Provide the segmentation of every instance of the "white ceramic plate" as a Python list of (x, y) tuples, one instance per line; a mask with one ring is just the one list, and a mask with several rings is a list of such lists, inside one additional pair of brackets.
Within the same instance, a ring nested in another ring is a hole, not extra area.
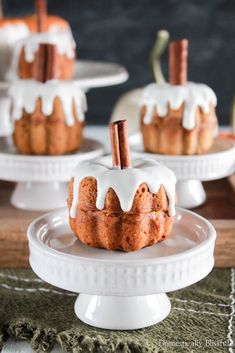
[(207, 275), (213, 267), (214, 259), (215, 230), (209, 222), (194, 213), (181, 209), (177, 210), (173, 231), (169, 238), (160, 243), (136, 252), (128, 253), (91, 248), (81, 243), (72, 233), (68, 224), (68, 211), (63, 209), (43, 216), (33, 222), (28, 229), (28, 236), (30, 252), (30, 264), (35, 273), (44, 280), (60, 288), (81, 293), (75, 303), (75, 313), (84, 322), (97, 327), (109, 329), (136, 329), (149, 326), (161, 321), (169, 314), (171, 306), (169, 299), (165, 293), (174, 290), (193, 284)]
[(88, 89), (98, 87), (102, 87), (115, 85), (123, 83), (127, 80), (129, 76), (125, 68), (118, 64), (114, 63), (78, 60), (75, 64), (75, 70), (74, 79), (78, 81), (80, 86)]
[[(76, 60), (75, 65), (74, 80), (78, 81), (80, 86), (89, 89), (97, 87), (102, 87), (115, 85), (120, 84), (126, 81), (129, 76), (127, 70), (122, 66), (118, 64), (114, 63), (96, 61), (82, 60)], [(9, 82), (0, 81), (0, 90), (4, 91), (8, 89), (11, 83)]]
[(215, 230), (209, 222), (196, 214), (182, 209), (178, 209), (172, 234), (167, 240), (136, 252), (126, 253), (119, 251), (110, 251), (89, 247), (81, 243), (73, 234), (69, 227), (67, 210), (62, 209), (55, 212), (47, 214), (33, 222), (29, 228), (28, 232), (30, 251), (30, 263), (35, 272), (46, 281), (62, 288), (77, 292), (105, 295), (112, 295), (131, 296), (167, 292), (181, 288), (196, 282), (209, 273), (213, 266), (214, 261), (213, 254), (215, 238)]
[(60, 156), (36, 156), (20, 154), (13, 145), (11, 138), (0, 138), (0, 179), (10, 181), (15, 181), (19, 182), (24, 181), (36, 182), (59, 181), (67, 181), (70, 179), (72, 171), (78, 162), (95, 158), (101, 156), (103, 153), (103, 145), (99, 142), (93, 139), (89, 139), (85, 138), (79, 151), (72, 154)]
[(202, 155), (184, 156), (185, 155), (176, 156), (164, 155), (144, 152), (142, 142), (139, 142), (140, 135), (136, 134), (131, 138), (133, 155), (140, 158), (146, 158), (155, 159), (169, 168), (175, 173), (178, 181), (176, 187), (178, 198), (178, 206), (186, 208), (193, 208), (203, 204), (206, 200), (206, 194), (201, 181), (206, 181), (219, 179), (233, 174), (235, 170), (235, 144), (232, 140), (221, 138), (216, 138), (212, 147), (208, 153)]
[(235, 143), (231, 140), (217, 137), (212, 147), (208, 153), (200, 155), (184, 156), (185, 155), (178, 156), (174, 156), (150, 153), (144, 152), (142, 143), (132, 147), (132, 149), (139, 157), (155, 159), (174, 171), (177, 178), (181, 180), (195, 179), (205, 181), (210, 180), (219, 179), (232, 174), (235, 170)]
[(77, 163), (82, 161), (92, 159), (100, 156), (104, 153), (104, 148), (102, 144), (95, 140), (85, 138), (80, 150), (74, 154), (59, 156), (39, 156), (25, 155), (18, 153), (13, 144), (11, 138), (0, 138), (0, 179), (4, 180), (18, 182), (11, 197), (11, 203), (14, 207), (29, 210), (51, 210), (56, 208), (60, 208), (66, 205), (67, 195), (67, 183), (71, 176), (73, 170)]

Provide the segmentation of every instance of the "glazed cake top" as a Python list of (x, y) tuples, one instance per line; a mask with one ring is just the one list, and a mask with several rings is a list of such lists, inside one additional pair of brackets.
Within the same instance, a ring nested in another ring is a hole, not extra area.
[(29, 30), (27, 26), (22, 20), (18, 19), (5, 19), (0, 21), (0, 43), (3, 45), (7, 47), (8, 45), (16, 43), (16, 41), (21, 40), (29, 35)]
[(74, 49), (75, 51), (76, 46), (75, 42), (72, 36), (71, 30), (69, 28), (63, 31), (57, 30), (57, 26), (52, 26), (48, 32), (40, 32), (31, 34), (26, 38), (19, 42), (17, 46), (16, 51), (20, 52), (21, 49), (24, 48), (25, 56), (25, 60), (28, 62), (33, 62), (35, 58), (35, 54), (38, 50), (40, 44), (44, 44), (44, 43), (56, 45), (58, 53), (61, 55), (66, 55), (69, 59), (73, 59), (75, 56)]
[(78, 164), (73, 173), (74, 180), (73, 185), (73, 200), (70, 212), (70, 217), (75, 218), (78, 204), (78, 195), (80, 182), (86, 177), (94, 177), (97, 181), (97, 192), (96, 207), (101, 210), (104, 208), (106, 195), (109, 189), (112, 188), (119, 199), (121, 208), (125, 212), (130, 211), (133, 203), (134, 197), (139, 186), (143, 183), (147, 185), (151, 193), (157, 193), (159, 190), (161, 185), (163, 186), (167, 195), (169, 203), (169, 216), (175, 216), (175, 190), (176, 178), (173, 172), (168, 168), (153, 160), (145, 160), (137, 159), (133, 161), (133, 167), (124, 169), (112, 168), (109, 163), (102, 160), (98, 160), (91, 162), (83, 162)]
[(144, 118), (144, 123), (149, 125), (152, 121), (152, 117), (155, 109), (157, 109), (158, 116), (164, 118), (167, 114), (169, 106), (174, 110), (179, 109), (182, 104), (184, 104), (183, 119), (183, 128), (190, 130), (195, 127), (195, 112), (197, 107), (200, 107), (204, 113), (209, 113), (211, 106), (216, 106), (217, 100), (215, 93), (211, 88), (204, 84), (189, 82), (184, 85), (172, 85), (168, 83), (159, 84), (153, 83), (147, 86), (143, 91), (141, 102), (142, 106), (146, 106), (146, 112)]
[(25, 23), (22, 20), (14, 18), (13, 19), (9, 18), (4, 18), (0, 20), (0, 45), (1, 49), (0, 66), (0, 78), (6, 80), (4, 79), (8, 79), (8, 71), (11, 65), (11, 59), (14, 52), (14, 49), (17, 42), (28, 36), (29, 30)]
[(74, 122), (73, 102), (74, 102), (77, 119), (84, 122), (84, 113), (87, 109), (86, 97), (84, 92), (75, 81), (50, 80), (44, 83), (33, 80), (18, 80), (12, 84), (9, 90), (9, 95), (12, 101), (12, 116), (13, 120), (19, 120), (22, 116), (24, 111), (32, 115), (36, 108), (37, 100), (41, 97), (42, 105), (42, 113), (46, 116), (52, 115), (54, 100), (57, 96), (61, 102), (65, 116), (65, 121), (68, 126), (72, 126)]
[(56, 49), (59, 55), (63, 56), (64, 55), (71, 60), (75, 58), (75, 51), (76, 45), (69, 27), (62, 32), (57, 26), (51, 26), (49, 32), (44, 32), (32, 33), (17, 42), (14, 50), (10, 68), (7, 77), (10, 80), (14, 80), (18, 78), (19, 57), (23, 48), (24, 50), (24, 57), (26, 62), (31, 63), (35, 60), (35, 56), (39, 49), (40, 44), (52, 44), (56, 46)]

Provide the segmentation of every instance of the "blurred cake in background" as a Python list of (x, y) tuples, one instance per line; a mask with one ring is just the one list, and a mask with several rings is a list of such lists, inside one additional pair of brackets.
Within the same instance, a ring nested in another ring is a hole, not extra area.
[(16, 18), (0, 18), (0, 53), (1, 51), (0, 60), (0, 80), (5, 81), (7, 77), (8, 72), (10, 69), (13, 53), (17, 43), (21, 40), (26, 38), (29, 34), (29, 30), (26, 24), (23, 20)]
[(146, 152), (173, 155), (189, 155), (206, 153), (212, 146), (217, 129), (217, 119), (215, 109), (217, 102), (216, 96), (212, 89), (204, 84), (200, 84), (187, 81), (187, 69), (188, 41), (184, 39), (179, 41), (171, 43), (169, 47), (169, 83), (153, 83), (147, 86), (143, 91), (141, 101), (141, 129), (143, 137), (144, 148)]
[(35, 74), (35, 63), (39, 54), (39, 46), (44, 43), (56, 45), (56, 54), (55, 54), (58, 58), (58, 73), (59, 71), (58, 79), (62, 79), (67, 80), (71, 79), (73, 75), (75, 55), (75, 47), (72, 41), (68, 40), (67, 34), (62, 33), (46, 32), (48, 33), (43, 32), (41, 33), (35, 33), (30, 35), (19, 43), (18, 44), (14, 54), (13, 61), (12, 72), (17, 72), (19, 78), (23, 79), (34, 78)]
[(58, 58), (58, 63), (57, 67), (58, 71), (58, 79), (71, 79), (73, 75), (75, 56), (76, 58), (76, 45), (68, 22), (59, 17), (47, 15), (47, 4), (45, 0), (38, 0), (36, 3), (36, 14), (25, 18), (25, 23), (28, 27), (30, 34), (26, 37), (18, 42), (15, 48), (12, 59), (10, 71), (8, 75), (9, 79), (21, 78), (22, 79), (28, 79), (35, 78), (35, 69), (40, 44), (52, 44), (56, 46), (56, 52), (55, 54)]
[(87, 108), (85, 94), (74, 81), (66, 81), (58, 80), (57, 62), (55, 53), (56, 47), (49, 44), (41, 44), (39, 48), (40, 58), (35, 62), (36, 72), (36, 80), (19, 80), (14, 82), (9, 90), (9, 94), (12, 104), (12, 119), (14, 123), (13, 139), (16, 147), (22, 154), (51, 155), (60, 155), (73, 152), (79, 149), (82, 141), (82, 135), (84, 124), (84, 114)]
[(73, 152), (79, 150), (82, 140), (82, 135), (84, 124), (84, 113), (86, 109), (86, 100), (83, 91), (73, 82), (53, 80), (42, 83), (32, 80), (19, 80), (14, 83), (9, 92), (12, 102), (12, 118), (14, 122), (14, 127), (13, 138), (15, 145), (20, 152), (24, 154), (49, 155), (60, 155)]

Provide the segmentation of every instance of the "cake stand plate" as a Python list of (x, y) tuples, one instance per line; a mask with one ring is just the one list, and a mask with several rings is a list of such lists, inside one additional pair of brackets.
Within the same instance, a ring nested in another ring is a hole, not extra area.
[[(129, 76), (127, 71), (124, 67), (120, 65), (115, 63), (95, 61), (81, 60), (77, 60), (75, 63), (74, 78), (72, 79), (76, 80), (80, 87), (87, 91), (93, 88), (103, 87), (117, 85), (123, 83), (127, 80)], [(11, 84), (11, 81), (0, 81), (0, 117), (1, 115), (0, 124), (0, 136), (10, 136), (12, 132), (12, 125), (10, 119), (10, 100), (8, 97), (8, 90)]]
[(57, 287), (77, 293), (81, 293), (78, 297), (75, 304), (75, 312), (79, 319), (88, 324), (101, 328), (117, 330), (126, 330), (143, 328), (160, 322), (169, 314), (171, 307), (169, 299), (165, 293), (188, 286), (202, 279), (212, 270), (214, 263), (214, 249), (216, 233), (212, 225), (202, 217), (192, 212), (181, 209), (177, 209), (173, 230), (168, 239), (156, 245), (134, 252), (128, 253), (92, 248), (81, 243), (74, 235), (69, 226), (67, 209), (62, 209), (47, 214), (35, 220), (28, 228), (28, 235), (30, 254), (30, 264), (34, 272), (45, 281)]
[(126, 82), (129, 76), (128, 73), (124, 67), (118, 64), (114, 63), (94, 61), (76, 60), (75, 67), (74, 78), (79, 84), (83, 88), (87, 89), (116, 85)]
[(104, 150), (102, 144), (92, 139), (85, 139), (79, 151), (73, 154), (60, 156), (41, 156), (23, 155), (17, 152), (12, 143), (11, 138), (0, 138), (0, 179), (3, 180), (17, 182), (16, 186), (11, 197), (11, 204), (16, 207), (27, 210), (50, 210), (56, 208), (60, 208), (66, 205), (68, 182), (71, 176), (72, 171), (78, 162), (95, 158), (101, 156)]
[[(91, 88), (104, 87), (108, 86), (117, 85), (123, 83), (127, 80), (129, 76), (127, 70), (122, 66), (118, 64), (114, 63), (98, 61), (80, 60), (76, 60), (75, 64), (74, 75), (73, 79), (77, 81), (82, 88), (91, 89)], [(7, 91), (11, 85), (11, 81), (0, 81), (0, 91), (8, 92)]]
[(173, 156), (156, 154), (143, 152), (143, 144), (133, 144), (132, 149), (136, 152), (135, 157), (155, 159), (169, 168), (175, 173), (178, 181), (176, 186), (178, 205), (185, 208), (194, 208), (204, 203), (206, 199), (206, 194), (201, 181), (207, 181), (214, 180), (226, 177), (234, 173), (235, 169), (235, 143), (231, 140), (217, 137), (211, 149), (207, 154), (188, 156)]

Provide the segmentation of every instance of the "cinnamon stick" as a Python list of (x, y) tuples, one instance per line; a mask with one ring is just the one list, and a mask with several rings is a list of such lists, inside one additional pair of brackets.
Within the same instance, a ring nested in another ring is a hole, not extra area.
[(41, 82), (46, 82), (47, 80), (56, 79), (58, 76), (58, 65), (57, 60), (58, 62), (58, 56), (56, 52), (56, 46), (52, 44), (48, 44), (40, 43), (39, 47), (35, 62), (35, 66), (36, 70), (35, 75), (35, 79)]
[(187, 39), (184, 39), (170, 43), (169, 48), (169, 82), (174, 85), (183, 85), (187, 83), (187, 73), (188, 67), (187, 69), (188, 47), (188, 41)]
[(118, 127), (118, 125), (113, 123), (111, 124), (110, 125), (110, 137), (111, 143), (112, 157), (113, 167), (120, 168), (121, 168), (121, 164), (119, 146)]
[(121, 120), (110, 124), (110, 131), (111, 145), (112, 151), (113, 165), (114, 167), (118, 167), (122, 169), (131, 167), (130, 152), (128, 140), (127, 121), (125, 120)]
[(59, 68), (58, 62), (59, 58), (57, 53), (57, 49), (56, 45), (48, 44), (45, 46), (47, 47), (46, 52), (47, 61), (46, 66), (46, 71), (45, 76), (46, 80), (48, 80), (55, 79), (59, 77), (58, 66)]
[(121, 163), (121, 168), (127, 168), (131, 166), (130, 153), (128, 138), (127, 120), (122, 120), (117, 122), (116, 123), (118, 127), (119, 146)]
[(45, 45), (40, 43), (37, 54), (35, 58), (35, 63), (34, 68), (35, 66), (35, 72), (34, 77), (37, 81), (44, 82), (45, 82), (45, 58), (46, 54)]
[(47, 30), (47, 25), (46, 27), (47, 21), (47, 1), (45, 0), (36, 0), (35, 3), (36, 14), (37, 22), (37, 31), (40, 32), (46, 32)]

